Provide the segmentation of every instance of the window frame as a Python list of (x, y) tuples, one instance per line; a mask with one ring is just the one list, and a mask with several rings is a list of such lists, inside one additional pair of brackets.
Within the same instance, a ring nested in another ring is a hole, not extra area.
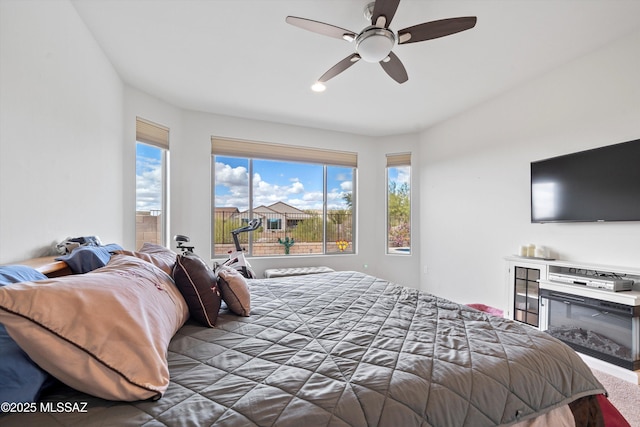
[[(169, 142), (170, 136), (170, 131), (168, 127), (159, 124), (136, 116), (136, 165), (138, 160), (137, 148), (139, 143), (147, 146), (156, 148), (160, 150), (161, 184), (161, 211), (162, 219), (160, 222), (160, 236), (158, 244), (168, 247), (169, 243), (169, 184), (170, 146)], [(135, 208), (136, 216), (138, 211), (137, 204), (138, 191), (137, 190), (137, 170), (136, 173), (136, 191)], [(137, 220), (134, 227), (136, 235), (136, 245), (138, 245), (138, 227)]]
[[(411, 256), (413, 252), (412, 221), (412, 191), (413, 171), (411, 165), (411, 152), (406, 153), (386, 154), (385, 181), (386, 186), (385, 191), (385, 253), (389, 255)], [(409, 167), (408, 193), (409, 209), (408, 215), (409, 239), (408, 251), (396, 249), (390, 245), (390, 208), (389, 204), (390, 194), (390, 185), (389, 168)]]
[[(307, 163), (323, 167), (323, 176), (322, 229), (322, 252), (307, 254), (300, 254), (282, 255), (277, 253), (262, 255), (254, 255), (254, 240), (252, 235), (249, 236), (246, 247), (248, 256), (261, 257), (302, 256), (315, 256), (351, 254), (356, 254), (357, 239), (356, 232), (356, 207), (357, 153), (320, 149), (309, 147), (217, 138), (212, 136), (211, 164), (212, 170), (211, 178), (212, 200), (211, 206), (212, 212), (212, 226), (211, 259), (223, 258), (224, 254), (216, 254), (216, 238), (215, 234), (216, 208), (216, 185), (215, 166), (217, 157), (233, 157), (247, 160), (248, 188), (248, 215), (255, 215), (253, 210), (254, 196), (253, 181), (254, 175), (253, 160), (272, 160), (281, 162), (302, 163)], [(352, 185), (350, 190), (351, 196), (350, 206), (351, 216), (351, 241), (348, 250), (342, 250), (336, 245), (336, 251), (328, 251), (328, 229), (327, 225), (330, 220), (328, 206), (328, 175), (330, 167), (337, 167), (350, 168)], [(284, 220), (280, 219), (280, 228)], [(262, 224), (265, 230), (269, 226)], [(282, 154), (284, 158), (277, 157)]]

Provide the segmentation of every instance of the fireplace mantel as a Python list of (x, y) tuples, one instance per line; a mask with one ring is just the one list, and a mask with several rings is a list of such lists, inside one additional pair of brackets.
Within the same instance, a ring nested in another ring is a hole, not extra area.
[[(618, 266), (593, 263), (589, 263), (548, 259), (533, 257), (526, 257), (513, 255), (505, 258), (508, 262), (513, 263), (524, 262), (544, 266), (551, 272), (557, 271), (563, 269), (567, 269), (586, 270), (604, 272), (611, 272), (630, 277), (636, 282), (634, 286), (634, 291), (640, 291), (640, 267)], [(541, 279), (547, 279), (545, 277)]]
[[(573, 304), (574, 300), (578, 306), (587, 307), (586, 300), (590, 299), (603, 301), (608, 304), (607, 309), (579, 315), (580, 308), (573, 312), (579, 317), (571, 321), (572, 315), (561, 323), (553, 321), (553, 325), (562, 325), (562, 329), (554, 328), (554, 333), (561, 331), (563, 338), (574, 347), (577, 343), (576, 350), (588, 365), (636, 384), (640, 384), (640, 370), (631, 370), (637, 369), (640, 335), (640, 268), (554, 260), (530, 257), (507, 256), (506, 282), (508, 299), (505, 313), (507, 317), (527, 323), (544, 331), (549, 328), (549, 312), (552, 304), (555, 308), (553, 318), (562, 317), (565, 312), (563, 304), (540, 298), (540, 293), (553, 294), (569, 294), (565, 304)], [(610, 316), (608, 312), (610, 307), (618, 305), (628, 306), (634, 320), (629, 320), (624, 332), (618, 330), (615, 334), (618, 338), (625, 337), (621, 344), (629, 341), (628, 345), (631, 349), (633, 355), (623, 354), (622, 363), (620, 357), (611, 359), (609, 354), (593, 352), (593, 343), (598, 342), (589, 340), (585, 345), (580, 339), (580, 335), (575, 335), (572, 328), (587, 328), (590, 337), (592, 333), (608, 335), (610, 328), (594, 323), (592, 319)], [(621, 278), (632, 282), (632, 290), (615, 291), (588, 286), (584, 284), (564, 283), (566, 275), (575, 276), (570, 281), (579, 275), (577, 282), (582, 282), (581, 277), (591, 277), (584, 282), (592, 284), (599, 279)], [(633, 361), (634, 367), (627, 366), (627, 356)], [(558, 281), (549, 280), (550, 275)]]
[(540, 289), (546, 289), (591, 298), (632, 306), (640, 306), (640, 291), (630, 290), (632, 291), (621, 291), (617, 292), (580, 285), (565, 283), (561, 283), (542, 279), (539, 281)]

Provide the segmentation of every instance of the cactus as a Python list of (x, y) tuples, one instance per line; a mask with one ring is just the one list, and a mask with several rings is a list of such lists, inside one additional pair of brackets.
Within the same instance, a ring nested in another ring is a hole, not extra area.
[(285, 248), (285, 254), (287, 254), (287, 256), (290, 252), (290, 247), (294, 245), (295, 243), (294, 239), (289, 237), (285, 237), (284, 240), (280, 238), (278, 238), (278, 243), (283, 245)]

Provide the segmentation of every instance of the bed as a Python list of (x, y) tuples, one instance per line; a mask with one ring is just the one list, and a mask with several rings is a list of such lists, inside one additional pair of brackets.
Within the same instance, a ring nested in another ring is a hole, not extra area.
[(604, 426), (603, 405), (606, 391), (574, 351), (550, 336), (525, 325), (353, 270), (274, 279), (246, 280), (230, 271), (213, 273), (203, 261), (157, 248), (141, 252), (118, 251), (105, 266), (84, 274), (24, 281), (25, 275), (0, 288), (0, 320), (14, 340), (49, 378), (35, 397), (2, 407), (0, 425), (236, 426), (488, 426), (507, 425)]

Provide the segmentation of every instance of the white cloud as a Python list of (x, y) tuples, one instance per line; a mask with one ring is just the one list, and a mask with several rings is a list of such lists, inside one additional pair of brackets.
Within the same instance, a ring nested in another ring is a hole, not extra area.
[(396, 168), (398, 174), (397, 177), (395, 181), (400, 185), (406, 183), (410, 185), (410, 173), (411, 169), (410, 166), (401, 166)]
[(227, 188), (228, 194), (215, 194), (215, 200), (216, 206), (223, 207), (238, 207), (241, 211), (248, 208), (247, 200), (248, 196), (248, 172), (245, 167), (241, 166), (233, 168), (229, 165), (219, 162), (215, 162), (215, 169), (216, 185), (221, 185)]
[(301, 182), (296, 178), (295, 180), (292, 180), (292, 183), (288, 190), (288, 194), (303, 194), (305, 190), (304, 187), (303, 183)]
[(136, 193), (136, 210), (141, 211), (160, 210), (162, 206), (162, 168), (160, 160), (151, 158), (141, 157), (137, 157)]
[[(265, 181), (259, 173), (254, 173), (253, 178), (253, 207), (266, 206), (281, 201), (302, 210), (320, 210), (323, 206), (323, 191), (307, 191), (304, 184), (298, 177), (290, 178), (285, 186)], [(246, 210), (248, 206), (248, 172), (246, 168), (241, 166), (233, 168), (227, 164), (216, 162), (215, 168), (216, 178), (216, 186), (223, 186), (228, 190), (228, 194), (216, 194), (216, 206), (223, 207), (236, 207), (241, 210)], [(352, 188), (351, 180), (340, 182), (340, 188), (332, 189), (328, 194), (328, 209), (340, 209), (346, 207), (343, 197), (345, 192), (350, 192)], [(345, 180), (350, 176), (344, 176)]]

